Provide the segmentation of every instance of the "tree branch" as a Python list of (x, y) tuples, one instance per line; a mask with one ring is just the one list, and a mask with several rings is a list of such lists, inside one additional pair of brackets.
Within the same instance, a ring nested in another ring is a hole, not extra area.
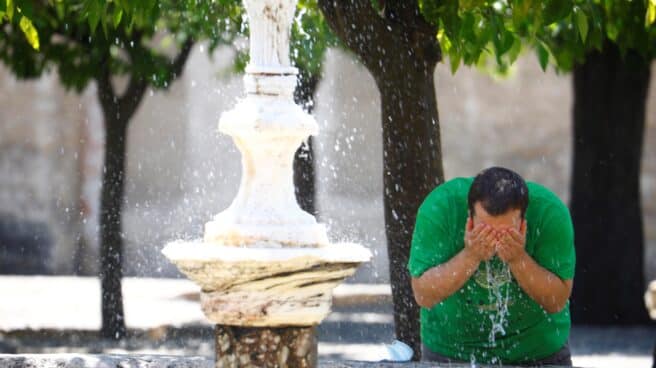
[[(140, 104), (148, 86), (147, 80), (141, 76), (131, 75), (129, 83), (124, 95), (119, 98), (120, 113), (124, 114), (127, 121), (132, 116)], [(176, 79), (181, 75), (194, 43), (192, 39), (188, 38), (183, 45), (179, 53), (171, 62), (171, 70), (172, 80)], [(168, 84), (170, 87), (171, 83)]]
[(172, 63), (172, 71), (173, 79), (175, 79), (182, 75), (184, 67), (192, 49), (194, 42), (192, 38), (187, 38), (182, 47), (178, 55), (174, 59)]
[(111, 120), (107, 118), (107, 114), (111, 114), (114, 112), (117, 99), (111, 80), (111, 72), (109, 64), (110, 60), (110, 56), (108, 54), (104, 59), (103, 63), (100, 66), (100, 72), (96, 75), (97, 89), (97, 94), (103, 111), (105, 115), (104, 123), (106, 129)]
[(371, 69), (378, 68), (377, 64), (383, 55), (380, 50), (375, 47), (385, 43), (384, 38), (388, 38), (389, 29), (384, 20), (375, 10), (372, 6), (370, 0), (319, 0), (318, 5), (330, 27), (349, 48), (356, 53), (363, 62)]

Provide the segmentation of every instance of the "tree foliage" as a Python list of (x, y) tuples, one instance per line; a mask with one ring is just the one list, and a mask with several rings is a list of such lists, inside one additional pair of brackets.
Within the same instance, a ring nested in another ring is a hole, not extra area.
[[(142, 76), (149, 86), (156, 88), (166, 88), (175, 76), (171, 73), (169, 55), (173, 46), (181, 46), (187, 39), (208, 40), (211, 50), (222, 44), (231, 44), (242, 19), (232, 1), (206, 2), (165, 0), (161, 1), (95, 0), (48, 1), (28, 0), (8, 0), (4, 3), (0, 2), (0, 12), (8, 21), (3, 27), (3, 32), (0, 36), (0, 56), (18, 78), (32, 78), (40, 76), (46, 70), (56, 69), (65, 87), (80, 91), (98, 75), (98, 66), (107, 63), (113, 76), (130, 75)], [(11, 7), (22, 15), (21, 19), (30, 19), (34, 28), (21, 27), (19, 17), (9, 15)], [(27, 44), (21, 37), (28, 39)]]
[(656, 53), (656, 0), (619, 1), (605, 0), (501, 0), (494, 1), (478, 0), (450, 0), (439, 2), (425, 0), (420, 2), (422, 13), (437, 29), (437, 35), (444, 53), (448, 56), (453, 73), (461, 64), (473, 65), (485, 62), (488, 57), (493, 56), (498, 67), (503, 71), (516, 60), (523, 48), (533, 48), (543, 69), (551, 62), (559, 70), (570, 71), (576, 63), (584, 62), (586, 53), (594, 49), (601, 50), (606, 39), (616, 43), (623, 53), (630, 49), (637, 50), (647, 59), (653, 58)]

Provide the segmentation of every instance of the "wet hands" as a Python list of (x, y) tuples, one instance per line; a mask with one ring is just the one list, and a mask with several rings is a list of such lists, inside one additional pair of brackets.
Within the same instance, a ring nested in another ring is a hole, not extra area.
[(509, 264), (521, 259), (524, 254), (525, 256), (526, 228), (526, 221), (522, 221), (519, 231), (515, 229), (511, 228), (502, 229), (497, 231), (497, 241), (495, 245), (496, 253), (501, 260)]
[(477, 262), (488, 261), (496, 254), (503, 262), (511, 263), (521, 258), (525, 253), (526, 221), (523, 220), (519, 230), (512, 228), (504, 228), (498, 229), (490, 225), (484, 223), (480, 223), (474, 226), (471, 218), (468, 218), (466, 226), (465, 237), (465, 253)]
[(496, 250), (496, 236), (495, 229), (491, 226), (482, 223), (475, 226), (473, 225), (473, 221), (470, 216), (467, 221), (465, 235), (465, 251), (469, 257), (478, 262), (490, 260), (495, 254)]

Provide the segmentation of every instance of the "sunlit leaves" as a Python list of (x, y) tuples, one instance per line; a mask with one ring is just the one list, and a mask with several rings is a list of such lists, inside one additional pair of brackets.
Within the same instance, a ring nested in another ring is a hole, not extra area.
[(494, 1), (464, 0), (447, 0), (443, 1), (419, 0), (420, 8), (424, 17), (438, 28), (436, 36), (442, 48), (443, 54), (449, 58), (451, 70), (455, 72), (460, 64), (473, 65), (487, 64), (487, 57), (494, 57), (499, 71), (503, 72), (515, 61), (522, 48), (530, 47), (535, 50), (540, 66), (545, 70), (550, 62), (559, 70), (569, 70), (578, 62), (582, 61), (590, 49), (601, 49), (608, 40), (616, 43), (622, 50), (635, 49), (648, 58), (654, 58), (656, 51), (656, 0), (611, 1), (607, 0), (498, 0)]
[(8, 19), (10, 22), (13, 21), (14, 7), (13, 0), (6, 0), (6, 15)]
[(29, 43), (35, 50), (39, 50), (40, 44), (38, 35), (37, 31), (31, 21), (26, 17), (22, 15), (19, 25)]
[(31, 8), (30, 4), (25, 4), (27, 7), (22, 7), (24, 3), (20, 2), (17, 4), (12, 0), (0, 0), (0, 23), (5, 20), (12, 24), (18, 19), (18, 26), (28, 43), (33, 49), (38, 50), (40, 45), (38, 32), (28, 15), (23, 12), (23, 9), (30, 10)]
[[(6, 16), (8, 4), (14, 9), (13, 21), (0, 34), (0, 57), (14, 72), (16, 76), (24, 78), (35, 77), (48, 68), (56, 68), (63, 85), (80, 92), (92, 79), (97, 78), (101, 66), (108, 67), (111, 75), (127, 75), (143, 79), (156, 88), (166, 88), (174, 77), (170, 54), (175, 54), (175, 49), (192, 35), (200, 39), (208, 39), (207, 35), (197, 30), (202, 28), (191, 29), (189, 17), (183, 17), (186, 23), (182, 24), (171, 17), (164, 16), (167, 12), (184, 13), (187, 3), (172, 0), (168, 5), (165, 0), (158, 2), (171, 8), (163, 8), (154, 0), (141, 1), (119, 0), (51, 0), (41, 3), (26, 0), (0, 1), (0, 9)], [(161, 38), (165, 33), (176, 41), (165, 50), (156, 46), (155, 38)], [(216, 19), (202, 17), (200, 21), (206, 24), (205, 29), (214, 29), (215, 24), (208, 24)], [(19, 40), (15, 35), (19, 32), (24, 34), (27, 42)], [(25, 45), (31, 45), (32, 50), (26, 49)]]
[(646, 10), (645, 21), (645, 26), (648, 27), (652, 25), (656, 22), (656, 0), (648, 0), (647, 11)]

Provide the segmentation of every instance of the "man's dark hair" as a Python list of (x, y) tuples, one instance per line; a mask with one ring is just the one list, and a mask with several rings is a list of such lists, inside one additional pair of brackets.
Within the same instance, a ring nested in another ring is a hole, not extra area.
[(473, 181), (468, 196), (468, 205), (471, 217), (474, 215), (474, 203), (480, 202), (485, 211), (494, 217), (505, 213), (510, 210), (519, 209), (523, 219), (528, 205), (528, 188), (523, 178), (518, 174), (508, 169), (500, 167), (491, 167), (480, 172)]

